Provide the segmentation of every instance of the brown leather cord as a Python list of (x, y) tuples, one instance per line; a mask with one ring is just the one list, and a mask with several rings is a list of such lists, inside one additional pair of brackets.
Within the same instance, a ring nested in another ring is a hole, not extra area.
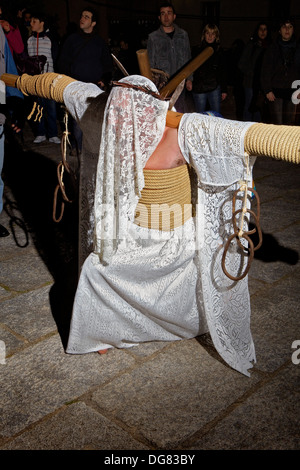
[[(233, 210), (232, 221), (234, 232), (228, 239), (224, 247), (222, 259), (222, 269), (225, 275), (230, 279), (234, 281), (238, 281), (244, 278), (248, 273), (250, 269), (252, 261), (254, 257), (254, 252), (261, 247), (262, 243), (262, 233), (259, 222), (260, 216), (260, 200), (257, 191), (252, 188), (246, 188), (243, 190), (251, 192), (255, 195), (257, 202), (257, 213), (249, 209), (244, 208), (235, 210), (236, 201), (238, 193), (241, 192), (241, 188), (234, 192), (232, 203)], [(226, 256), (231, 243), (235, 238), (239, 246), (244, 252), (248, 257), (248, 262), (246, 267), (244, 271), (239, 276), (234, 276), (228, 272), (225, 265), (226, 263)], [(236, 217), (240, 212), (243, 216), (247, 213), (253, 216), (255, 222), (255, 228), (249, 231), (244, 231), (237, 226)], [(258, 243), (255, 247), (249, 236), (257, 232), (259, 239)], [(241, 241), (243, 237), (248, 243), (248, 247), (247, 252)]]
[[(234, 281), (238, 281), (242, 279), (248, 274), (254, 255), (254, 250), (253, 243), (249, 236), (245, 233), (244, 233), (240, 236), (239, 236), (235, 233), (233, 233), (228, 239), (225, 245), (223, 254), (222, 259), (222, 267), (223, 271), (228, 278)], [(239, 238), (244, 238), (248, 243), (250, 247), (249, 251), (249, 255), (248, 262), (246, 268), (243, 273), (239, 276), (234, 276), (227, 272), (226, 267), (225, 268), (226, 256), (227, 252), (231, 243), (234, 238), (241, 239)]]

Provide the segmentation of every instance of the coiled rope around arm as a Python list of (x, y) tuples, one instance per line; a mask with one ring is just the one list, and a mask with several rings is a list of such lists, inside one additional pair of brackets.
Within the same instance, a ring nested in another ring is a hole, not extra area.
[(249, 155), (262, 156), (268, 156), (276, 159), (294, 163), (300, 163), (300, 127), (296, 126), (278, 125), (255, 123), (247, 130), (244, 141), (245, 150)]
[(76, 80), (68, 76), (56, 73), (46, 73), (44, 74), (31, 76), (31, 75), (24, 74), (20, 76), (16, 79), (15, 85), (24, 95), (29, 96), (37, 96), (48, 99), (51, 99), (57, 102), (62, 103), (64, 102), (63, 97), (63, 92), (67, 85), (71, 83), (76, 81)]
[(258, 123), (254, 123), (246, 132), (244, 143), (245, 150), (249, 155), (262, 156), (268, 156), (276, 159), (294, 163), (300, 163), (300, 126), (277, 125)]

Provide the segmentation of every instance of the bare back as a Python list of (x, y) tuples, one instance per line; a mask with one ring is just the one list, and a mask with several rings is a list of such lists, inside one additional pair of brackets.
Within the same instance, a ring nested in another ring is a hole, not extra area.
[(178, 130), (175, 128), (166, 127), (162, 138), (155, 150), (148, 160), (146, 164), (145, 169), (149, 169), (154, 170), (175, 168), (176, 167), (185, 164), (186, 162), (181, 152), (180, 148), (178, 144)]

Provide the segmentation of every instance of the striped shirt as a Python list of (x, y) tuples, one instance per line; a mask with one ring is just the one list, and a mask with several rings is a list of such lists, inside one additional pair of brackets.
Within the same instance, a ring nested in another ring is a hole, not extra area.
[(53, 60), (52, 56), (51, 47), (51, 41), (49, 37), (45, 35), (35, 37), (34, 35), (29, 37), (27, 42), (28, 48), (28, 52), (29, 56), (39, 55), (43, 55), (47, 57), (47, 61), (44, 68), (43, 73), (50, 72), (54, 72)]

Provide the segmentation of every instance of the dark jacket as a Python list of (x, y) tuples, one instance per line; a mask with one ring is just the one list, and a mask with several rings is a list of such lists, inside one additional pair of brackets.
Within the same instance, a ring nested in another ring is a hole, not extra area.
[(262, 65), (261, 76), (261, 83), (264, 93), (266, 94), (272, 91), (276, 97), (290, 99), (294, 89), (291, 88), (293, 81), (298, 80), (300, 76), (300, 48), (295, 39), (293, 38), (289, 41), (283, 41), (280, 36), (269, 46), (265, 53)]
[(224, 53), (221, 47), (216, 44), (209, 44), (203, 41), (201, 45), (195, 46), (192, 51), (193, 58), (200, 54), (206, 47), (214, 47), (214, 54), (195, 71), (193, 75), (193, 93), (204, 93), (215, 90), (219, 85), (221, 89), (221, 93), (227, 93), (227, 71)]
[(243, 74), (243, 85), (247, 88), (255, 88), (260, 87), (260, 80), (261, 70), (264, 53), (269, 43), (257, 40), (251, 39), (245, 47), (238, 64), (240, 70)]
[(58, 72), (69, 76), (77, 80), (89, 83), (97, 83), (101, 80), (106, 83), (110, 82), (112, 70), (112, 61), (109, 49), (104, 40), (99, 35), (93, 32), (91, 34), (81, 32), (70, 34), (62, 45), (57, 64), (57, 68)]
[(161, 26), (156, 30), (149, 34), (148, 39), (147, 48), (150, 65), (152, 67), (163, 71), (171, 76), (175, 75), (179, 69), (181, 69), (191, 58), (191, 54), (189, 38), (187, 32), (174, 24), (174, 33), (172, 37), (165, 32), (162, 26)]

